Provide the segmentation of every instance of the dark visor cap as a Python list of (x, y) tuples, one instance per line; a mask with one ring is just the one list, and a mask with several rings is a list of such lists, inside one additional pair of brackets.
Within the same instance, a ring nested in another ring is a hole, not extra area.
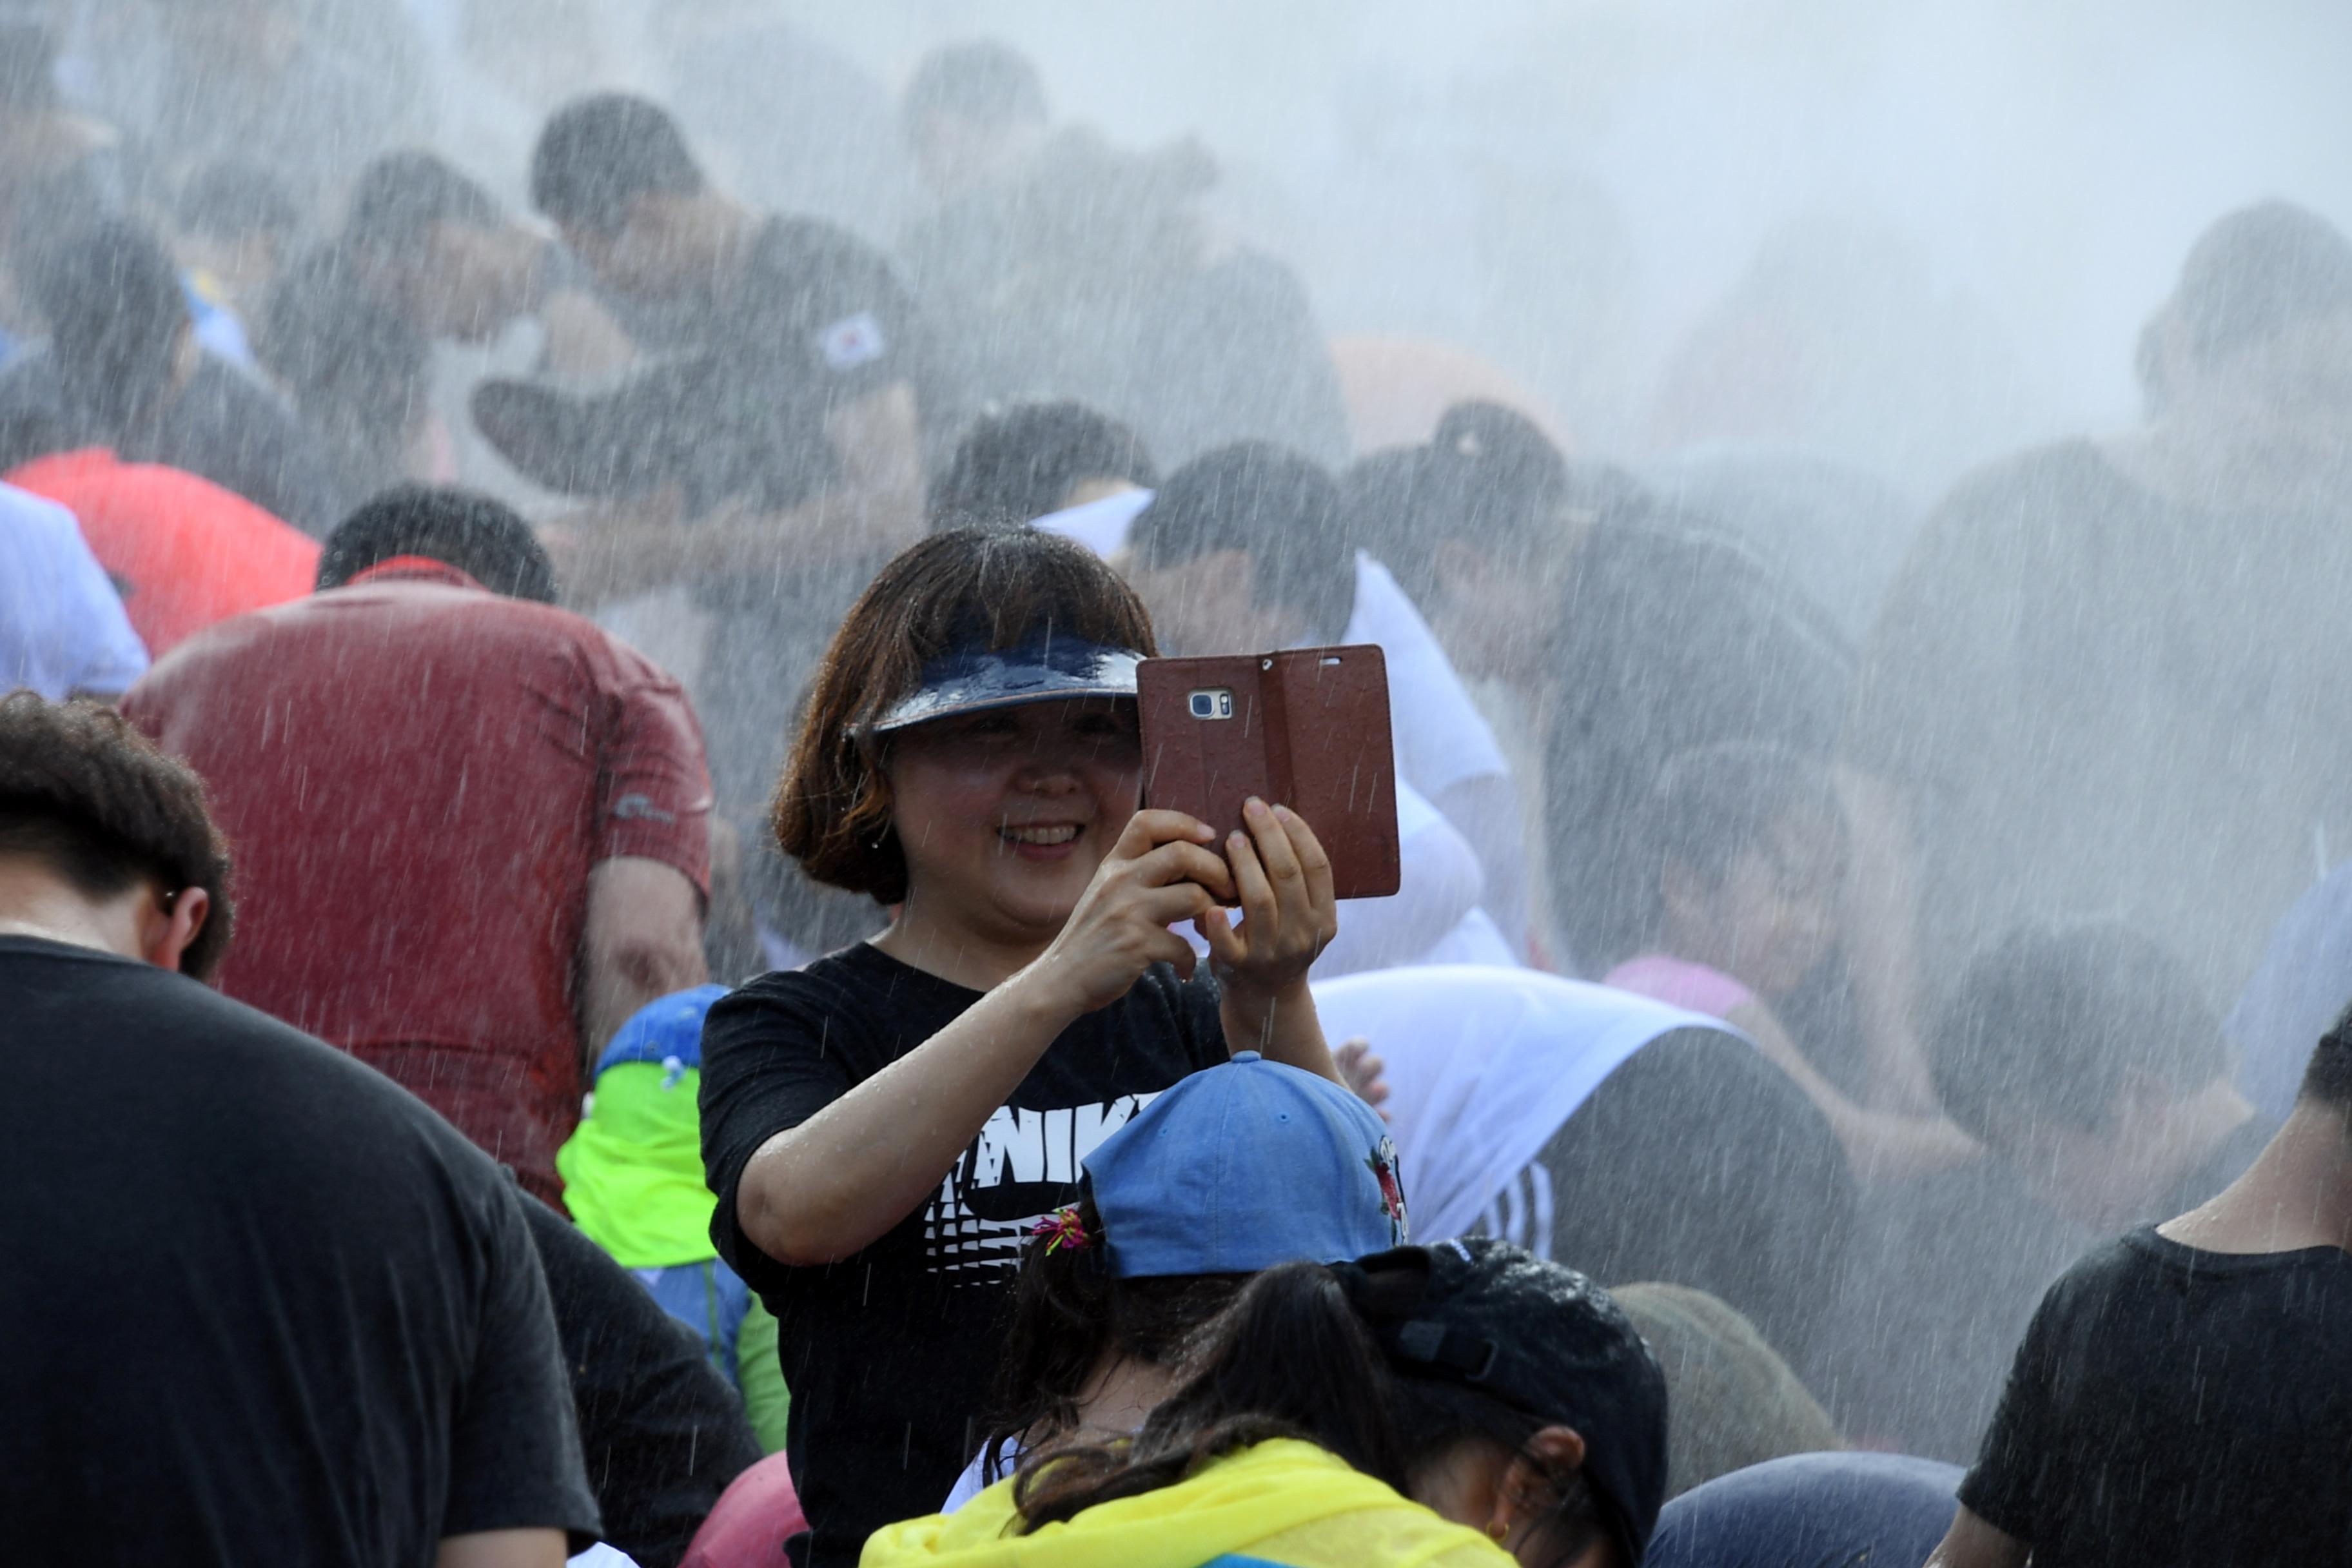
[(887, 709), (866, 728), (866, 734), (885, 734), (934, 720), (1045, 701), (1094, 697), (1135, 699), (1138, 690), (1136, 670), (1142, 654), (1074, 638), (1051, 638), (998, 650), (969, 648), (950, 653), (926, 665), (919, 688)]
[(1664, 1502), (1667, 1474), (1667, 1393), (1664, 1374), (1632, 1321), (1601, 1288), (1575, 1271), (1492, 1238), (1470, 1237), (1431, 1246), (1396, 1248), (1339, 1267), (1370, 1276), (1398, 1268), (1427, 1268), (1427, 1289), (1408, 1316), (1372, 1320), (1370, 1325), (1391, 1364), (1404, 1374), (1441, 1378), (1478, 1390), (1545, 1423), (1574, 1428), (1585, 1441), (1584, 1474), (1629, 1565), (1640, 1563)]

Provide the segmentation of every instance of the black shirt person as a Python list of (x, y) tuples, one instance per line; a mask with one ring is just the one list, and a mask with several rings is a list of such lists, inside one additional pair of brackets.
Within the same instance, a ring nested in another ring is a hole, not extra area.
[(475, 391), (471, 410), (483, 435), (534, 481), (605, 502), (568, 521), (578, 557), (566, 575), (590, 599), (688, 582), (718, 616), (699, 698), (721, 809), (748, 820), (763, 802), (799, 693), (822, 651), (824, 635), (885, 558), (921, 532), (922, 477), (915, 372), (921, 330), (912, 300), (884, 256), (845, 231), (809, 217), (759, 218), (709, 184), (668, 114), (643, 99), (606, 93), (576, 100), (551, 118), (533, 153), (532, 205), (552, 222), (648, 362), (614, 392), (581, 400), (535, 384), (491, 380)]
[(194, 773), (154, 749), (110, 710), (17, 693), (0, 700), (0, 1009), (12, 1090), (0, 1109), (0, 1181), (13, 1198), (0, 1222), (12, 1282), (0, 1295), (0, 1506), (13, 1550), (28, 1560), (238, 1564), (268, 1562), (551, 1568), (597, 1531), (546, 1287), (517, 1197), (498, 1167), (417, 1100), (347, 1057), (207, 987), (229, 944), (228, 863)]
[(2133, 1232), (2091, 1253), (2050, 1289), (2028, 1330), (1978, 1463), (1958, 1489), (1963, 1508), (1930, 1565), (1937, 1568), (2085, 1568), (2189, 1562), (2210, 1568), (2352, 1562), (2352, 1011), (2314, 1049), (2294, 1111), (2247, 1171), (2210, 1201), (2162, 1225)]
[[(966, 1460), (988, 1397), (997, 1319), (1032, 1224), (1076, 1197), (1080, 1160), (1157, 1091), (1227, 1057), (1229, 1037), (1275, 1059), (1337, 1079), (1306, 984), (1307, 966), (1337, 931), (1329, 865), (1308, 826), (1274, 802), (1252, 806), (1250, 830), (1222, 844), (1189, 816), (1138, 809), (1141, 765), (1132, 665), (1154, 647), (1143, 606), (1106, 564), (1078, 545), (1031, 531), (936, 534), (893, 560), (860, 598), (834, 640), (776, 796), (778, 841), (814, 877), (897, 907), (888, 931), (799, 971), (767, 974), (714, 1005), (705, 1027), (702, 1136), (719, 1250), (774, 1311), (792, 1407), (789, 1452), (813, 1533), (792, 1543), (795, 1563), (849, 1564), (874, 1528), (934, 1510)], [(1193, 975), (1193, 952), (1169, 926), (1189, 920), (1208, 942), (1218, 984)], [(1237, 933), (1221, 906), (1234, 904), (1247, 921)]]

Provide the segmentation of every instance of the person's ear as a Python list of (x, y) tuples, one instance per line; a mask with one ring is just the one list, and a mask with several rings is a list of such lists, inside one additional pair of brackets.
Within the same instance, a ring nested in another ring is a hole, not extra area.
[(1530, 1529), (1540, 1524), (1558, 1505), (1564, 1482), (1581, 1468), (1587, 1451), (1582, 1435), (1571, 1427), (1556, 1425), (1540, 1428), (1524, 1443), (1507, 1466), (1494, 1494), (1493, 1513), (1485, 1528), (1489, 1538), (1506, 1544), (1524, 1537)]
[(141, 924), (141, 944), (144, 960), (157, 967), (178, 973), (184, 954), (201, 933), (210, 915), (209, 891), (200, 887), (187, 887), (173, 894), (157, 894), (142, 914)]

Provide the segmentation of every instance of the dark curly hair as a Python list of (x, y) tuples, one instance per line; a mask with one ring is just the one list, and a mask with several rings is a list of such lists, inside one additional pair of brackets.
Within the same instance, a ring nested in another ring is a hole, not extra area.
[(26, 689), (0, 697), (0, 855), (37, 856), (88, 898), (110, 900), (151, 877), (169, 894), (201, 887), (210, 898), (210, 915), (180, 958), (181, 972), (206, 982), (215, 973), (229, 947), (234, 922), (229, 849), (208, 815), (204, 783), (188, 765), (166, 754), (111, 708), (89, 700), (54, 704)]

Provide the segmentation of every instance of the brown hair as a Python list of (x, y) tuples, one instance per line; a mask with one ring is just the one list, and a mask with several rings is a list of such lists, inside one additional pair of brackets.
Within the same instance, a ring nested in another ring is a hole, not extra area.
[(87, 897), (110, 900), (150, 876), (170, 892), (202, 887), (210, 898), (210, 910), (200, 931), (181, 955), (181, 972), (208, 981), (226, 953), (233, 928), (229, 850), (206, 810), (204, 784), (191, 768), (163, 752), (112, 709), (94, 702), (51, 703), (27, 689), (0, 697), (0, 853), (39, 857)]
[(815, 880), (896, 904), (907, 897), (907, 864), (890, 826), (891, 800), (882, 749), (869, 728), (886, 710), (919, 688), (926, 665), (954, 650), (1011, 648), (1041, 635), (1073, 637), (1150, 656), (1157, 652), (1147, 611), (1136, 595), (1098, 556), (1068, 540), (1024, 528), (956, 530), (932, 535), (901, 552), (883, 568), (845, 616), (821, 665), (772, 804), (771, 821), (779, 847)]

